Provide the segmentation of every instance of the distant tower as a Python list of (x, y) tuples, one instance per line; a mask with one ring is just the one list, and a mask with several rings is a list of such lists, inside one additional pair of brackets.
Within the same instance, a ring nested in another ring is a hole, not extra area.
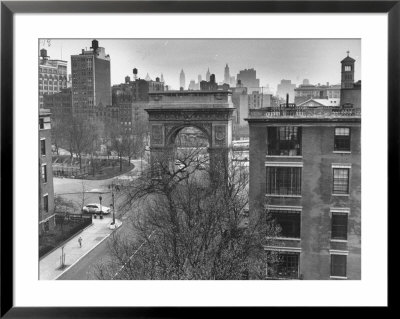
[(341, 63), (341, 87), (344, 88), (353, 88), (354, 86), (354, 65), (355, 61), (353, 58), (349, 57), (349, 51), (347, 51), (347, 57), (342, 60)]
[(164, 79), (162, 72), (161, 75), (161, 82), (165, 82)]
[(206, 81), (210, 81), (210, 72), (208, 67), (208, 70), (206, 74)]
[(210, 83), (215, 84), (216, 83), (215, 74), (211, 74), (213, 75), (210, 75)]
[(227, 63), (224, 71), (224, 83), (229, 84), (230, 82), (230, 73), (228, 64)]
[(183, 70), (183, 68), (180, 73), (180, 88), (183, 88), (184, 90), (185, 86), (185, 74)]
[(135, 81), (137, 79), (138, 69), (136, 68), (133, 69), (133, 75)]
[(148, 73), (147, 74), (145, 80), (147, 81), (151, 81), (151, 79)]

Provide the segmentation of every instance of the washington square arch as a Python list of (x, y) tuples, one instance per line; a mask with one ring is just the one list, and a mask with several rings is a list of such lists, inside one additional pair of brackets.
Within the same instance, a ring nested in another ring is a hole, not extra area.
[(231, 99), (231, 92), (227, 91), (164, 91), (160, 92), (149, 93), (150, 103), (147, 110), (149, 117), (149, 122), (151, 135), (150, 140), (150, 153), (152, 166), (161, 158), (166, 159), (171, 163), (173, 160), (174, 152), (176, 148), (175, 141), (176, 137), (184, 128), (193, 127), (201, 131), (207, 140), (209, 145), (208, 150), (210, 162), (210, 168), (217, 168), (220, 160), (227, 160), (232, 141), (232, 119), (234, 108)]

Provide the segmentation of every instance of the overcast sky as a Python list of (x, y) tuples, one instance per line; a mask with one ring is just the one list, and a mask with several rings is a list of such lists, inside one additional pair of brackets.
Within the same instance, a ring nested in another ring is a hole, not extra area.
[[(245, 39), (189, 39), (185, 40), (177, 39), (99, 39), (99, 47), (104, 47), (106, 52), (111, 58), (111, 84), (123, 83), (126, 75), (132, 76), (132, 68), (138, 68), (138, 77), (145, 78), (148, 72), (153, 80), (162, 73), (167, 84), (174, 89), (179, 89), (179, 75), (182, 68), (186, 74), (186, 87), (191, 79), (196, 81), (199, 73), (204, 80), (208, 67), (216, 76), (217, 82), (223, 81), (224, 67), (228, 62), (231, 76), (246, 68), (255, 68), (262, 87), (268, 85), (275, 90), (281, 79), (288, 79), (297, 84), (301, 84), (304, 78), (309, 79), (311, 84), (324, 83), (336, 84), (340, 82), (340, 61), (347, 56), (346, 51), (350, 51), (350, 56), (356, 60), (355, 69), (355, 80), (361, 79), (361, 41), (357, 39), (258, 39), (251, 40)], [(51, 59), (62, 59), (68, 61), (68, 73), (70, 73), (71, 55), (81, 53), (81, 49), (90, 49), (92, 39), (50, 39), (50, 46), (48, 41), (40, 41), (40, 48), (46, 48)]]

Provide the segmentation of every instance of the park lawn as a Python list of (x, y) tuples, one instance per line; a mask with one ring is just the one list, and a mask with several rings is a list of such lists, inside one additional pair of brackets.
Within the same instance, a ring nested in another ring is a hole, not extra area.
[(85, 219), (79, 222), (73, 221), (64, 221), (61, 225), (56, 223), (55, 228), (39, 236), (39, 258), (40, 258), (49, 252), (58, 247), (64, 242), (71, 238), (81, 230), (90, 225), (92, 222), (91, 218), (89, 219)]
[(122, 170), (121, 172), (120, 170), (119, 163), (115, 166), (110, 166), (102, 167), (100, 170), (96, 171), (95, 175), (94, 177), (91, 173), (91, 169), (89, 167), (89, 175), (88, 173), (85, 177), (81, 177), (84, 179), (91, 180), (99, 180), (112, 178), (128, 172), (136, 167), (132, 164), (129, 166), (127, 161), (123, 161)]

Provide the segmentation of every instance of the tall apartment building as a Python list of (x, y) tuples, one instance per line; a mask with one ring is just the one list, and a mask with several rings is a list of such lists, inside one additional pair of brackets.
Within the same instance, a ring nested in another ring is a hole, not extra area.
[(289, 80), (282, 79), (280, 84), (277, 85), (277, 95), (282, 98), (289, 94), (289, 102), (292, 103), (294, 102), (294, 95), (295, 97), (294, 91), (296, 87), (296, 85)]
[(278, 263), (267, 266), (267, 277), (283, 279), (361, 279), (361, 111), (360, 105), (347, 103), (339, 107), (322, 107), (298, 108), (294, 105), (264, 110), (254, 110), (248, 119), (250, 130), (250, 174), (249, 197), (250, 216), (261, 214), (263, 219), (269, 217), (281, 226), (281, 232), (265, 246), (266, 253), (278, 256)]
[(43, 96), (46, 94), (53, 94), (59, 92), (68, 86), (67, 67), (67, 61), (59, 60), (51, 60), (47, 54), (47, 50), (41, 48), (40, 52), (39, 63), (39, 108), (43, 108)]
[(156, 92), (164, 92), (164, 83), (157, 77), (155, 81), (148, 81), (141, 79), (137, 79), (131, 82), (129, 77), (125, 77), (125, 83), (112, 86), (112, 107), (106, 108), (104, 113), (97, 115), (104, 117), (105, 120), (110, 119), (117, 120), (122, 127), (129, 131), (133, 131), (140, 126), (146, 126), (148, 122), (148, 116), (145, 110), (148, 106), (149, 98), (149, 93)]
[(72, 81), (72, 96), (73, 110), (74, 114), (82, 114), (91, 115), (95, 114), (97, 108), (100, 104), (103, 106), (112, 105), (111, 93), (110, 62), (110, 56), (105, 53), (105, 49), (99, 46), (98, 40), (93, 40), (91, 50), (86, 50), (82, 49), (82, 53), (78, 55), (71, 55)]
[(260, 84), (260, 80), (256, 78), (256, 70), (252, 68), (253, 69), (247, 69), (239, 71), (236, 78), (237, 82), (240, 82), (245, 87), (247, 87), (249, 92), (255, 91), (259, 91)]
[(51, 132), (51, 124), (50, 115), (51, 115), (47, 109), (40, 109), (39, 112), (39, 159), (38, 163), (39, 167), (39, 235), (55, 227), (54, 204), (54, 191), (53, 180), (52, 165)]
[(72, 93), (71, 88), (65, 88), (67, 89), (62, 89), (59, 93), (44, 95), (43, 100), (44, 109), (48, 109), (51, 114), (52, 119), (58, 119), (62, 120), (62, 119), (72, 115)]
[(210, 76), (210, 80), (208, 81), (201, 81), (200, 84), (200, 90), (203, 91), (214, 91), (218, 90), (218, 84), (216, 83), (215, 74), (211, 74)]
[(257, 109), (269, 107), (271, 106), (271, 99), (272, 95), (270, 94), (263, 94), (259, 92), (255, 91), (250, 94), (248, 94), (248, 108), (251, 109)]

